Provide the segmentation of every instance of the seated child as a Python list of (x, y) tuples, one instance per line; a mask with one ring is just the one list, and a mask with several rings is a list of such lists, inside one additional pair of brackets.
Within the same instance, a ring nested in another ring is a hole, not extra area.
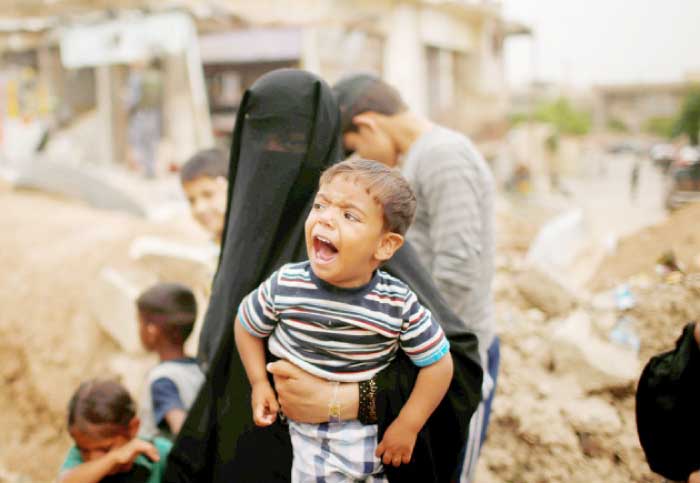
[(193, 156), (183, 165), (180, 175), (181, 184), (189, 202), (192, 215), (201, 226), (211, 234), (216, 243), (220, 244), (223, 231), (228, 192), (228, 159), (222, 151), (214, 148), (200, 151)]
[(81, 384), (70, 400), (68, 408), (68, 430), (75, 443), (69, 451), (60, 471), (58, 481), (64, 483), (74, 482), (81, 483), (90, 483), (104, 481), (119, 481), (159, 483), (163, 475), (166, 460), (172, 444), (164, 438), (155, 438), (149, 441), (136, 437), (140, 423), (135, 410), (135, 404), (127, 390), (117, 382), (108, 380), (92, 380)]
[(136, 301), (139, 325), (140, 338), (145, 349), (158, 354), (160, 363), (149, 372), (139, 411), (142, 424), (140, 434), (145, 437), (162, 436), (171, 438), (178, 433), (195, 398), (204, 380), (204, 376), (195, 359), (185, 356), (183, 345), (192, 331), (196, 319), (197, 309), (196, 299), (191, 291), (183, 285), (170, 283), (159, 283), (142, 293)]
[[(417, 434), (445, 395), (452, 377), (452, 361), (447, 340), (441, 328), (407, 285), (378, 268), (400, 248), (415, 211), (415, 197), (407, 182), (398, 172), (373, 161), (354, 159), (332, 166), (321, 176), (318, 193), (304, 227), (309, 261), (283, 266), (241, 302), (234, 327), (237, 347), (252, 387), (253, 421), (260, 426), (273, 424), (279, 407), (267, 375), (263, 337), (269, 337), (268, 348), (273, 355), (289, 360), (310, 373), (333, 382), (332, 398), (329, 402), (329, 423), (317, 425), (289, 421), (290, 433), (294, 451), (292, 481), (340, 481), (357, 480), (386, 481), (381, 462), (397, 466), (410, 461)], [(377, 446), (377, 425), (364, 425), (357, 420), (340, 422), (340, 407), (336, 400), (339, 382), (355, 382), (369, 379), (392, 362), (399, 348), (421, 369), (410, 397)]]

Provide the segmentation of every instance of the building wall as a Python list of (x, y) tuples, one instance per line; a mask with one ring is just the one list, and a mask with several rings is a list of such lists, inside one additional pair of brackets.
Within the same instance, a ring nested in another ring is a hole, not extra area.
[(596, 122), (601, 129), (605, 128), (611, 120), (620, 121), (632, 132), (640, 132), (647, 121), (653, 118), (671, 118), (677, 115), (681, 108), (685, 97), (692, 88), (692, 83), (685, 84), (652, 85), (644, 86), (631, 86), (626, 89), (623, 85), (608, 89), (602, 88), (597, 89), (596, 116)]
[(320, 74), (331, 83), (348, 73), (360, 71), (371, 72), (381, 75), (399, 90), (412, 109), (441, 123), (472, 134), (482, 132), (484, 127), (504, 122), (507, 108), (507, 92), (503, 65), (502, 34), (498, 30), (501, 18), (477, 10), (463, 11), (453, 5), (448, 8), (431, 2), (378, 0), (372, 1), (359, 0), (352, 2), (334, 2), (331, 17), (345, 21), (329, 24), (323, 23), (308, 29), (306, 47), (301, 65)]

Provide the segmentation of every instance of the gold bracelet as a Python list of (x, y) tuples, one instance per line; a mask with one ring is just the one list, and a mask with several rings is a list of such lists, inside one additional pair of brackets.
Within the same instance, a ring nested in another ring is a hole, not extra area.
[(334, 386), (332, 399), (329, 405), (329, 423), (338, 423), (341, 421), (340, 417), (341, 411), (341, 407), (340, 403), (337, 398), (340, 383), (337, 381), (332, 382)]

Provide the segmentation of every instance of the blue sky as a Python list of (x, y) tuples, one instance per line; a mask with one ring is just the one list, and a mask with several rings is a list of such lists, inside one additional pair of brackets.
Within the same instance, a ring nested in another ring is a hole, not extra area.
[(534, 39), (514, 38), (507, 41), (505, 49), (507, 76), (512, 85), (521, 85), (533, 78), (533, 70), (538, 78), (581, 86), (604, 83), (681, 81), (688, 70), (700, 71), (700, 0), (503, 0), (506, 18), (525, 22), (534, 29)]

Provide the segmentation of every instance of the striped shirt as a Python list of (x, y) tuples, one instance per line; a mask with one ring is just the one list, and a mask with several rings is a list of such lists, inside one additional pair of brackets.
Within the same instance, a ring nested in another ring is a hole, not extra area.
[(429, 311), (419, 303), (416, 296), (405, 283), (380, 270), (376, 271), (369, 283), (361, 287), (348, 289), (333, 286), (318, 278), (307, 262), (285, 265), (246, 297), (239, 306), (238, 317), (243, 327), (251, 334), (260, 338), (270, 337), (268, 344), (270, 352), (293, 363), (316, 376), (335, 381), (352, 382), (367, 380), (390, 364), (400, 347), (417, 366), (422, 367), (435, 363), (449, 351), (449, 344), (441, 328)]

